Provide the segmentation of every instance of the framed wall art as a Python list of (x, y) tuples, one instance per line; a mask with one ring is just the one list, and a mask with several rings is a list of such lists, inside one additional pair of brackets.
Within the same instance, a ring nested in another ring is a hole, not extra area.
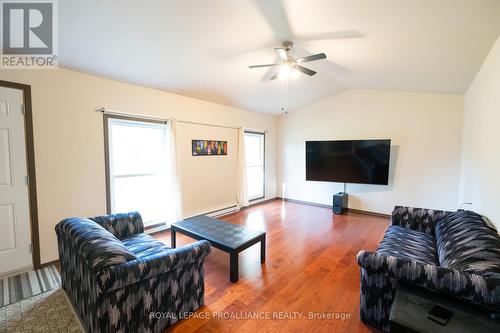
[(192, 156), (198, 156), (227, 155), (227, 141), (213, 140), (192, 140)]

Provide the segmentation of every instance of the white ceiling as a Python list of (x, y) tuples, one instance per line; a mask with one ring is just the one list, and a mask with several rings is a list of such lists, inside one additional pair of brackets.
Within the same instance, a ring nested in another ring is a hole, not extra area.
[[(279, 113), (282, 106), (290, 110), (306, 105), (344, 89), (360, 88), (451, 93), (464, 93), (494, 42), (500, 34), (500, 0), (262, 0), (150, 0), (146, 1), (128, 0), (59, 0), (60, 16), (60, 65), (63, 67), (255, 111)], [(248, 65), (274, 62), (276, 57), (272, 49), (286, 39), (297, 41), (319, 37), (324, 40), (301, 42), (291, 51), (295, 57), (324, 51), (328, 59), (304, 64), (319, 73), (311, 78), (303, 74), (294, 79), (270, 81), (262, 79), (270, 73), (265, 69), (248, 69)]]

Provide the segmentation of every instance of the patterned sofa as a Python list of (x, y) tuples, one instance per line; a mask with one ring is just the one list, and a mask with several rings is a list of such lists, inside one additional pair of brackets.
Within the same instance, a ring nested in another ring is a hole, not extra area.
[(79, 218), (69, 218), (62, 221), (55, 228), (58, 240), (58, 246), (61, 269), (62, 286), (71, 300), (88, 332), (159, 332), (176, 322), (184, 316), (204, 305), (204, 259), (212, 249), (207, 241), (200, 241), (175, 249), (171, 249), (145, 233), (140, 213), (133, 213), (109, 215), (89, 219)]
[(471, 211), (450, 212), (397, 206), (392, 213), (391, 226), (389, 226), (376, 252), (362, 251), (358, 253), (357, 260), (361, 270), (360, 313), (362, 322), (389, 332), (389, 316), (395, 292), (400, 283), (423, 288), (442, 293), (483, 306), (497, 312), (500, 312), (500, 238), (496, 231), (488, 226), (481, 216)]

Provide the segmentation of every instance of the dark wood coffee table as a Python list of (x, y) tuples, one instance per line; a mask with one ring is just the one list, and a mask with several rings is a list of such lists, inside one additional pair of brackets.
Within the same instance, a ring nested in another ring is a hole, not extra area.
[(252, 230), (238, 225), (222, 221), (206, 216), (201, 215), (178, 222), (171, 225), (171, 247), (176, 248), (176, 232), (181, 233), (197, 240), (206, 240), (210, 242), (212, 246), (230, 254), (230, 282), (238, 282), (238, 253), (259, 242), (261, 243), (261, 263), (265, 263), (266, 237), (266, 233), (261, 231)]

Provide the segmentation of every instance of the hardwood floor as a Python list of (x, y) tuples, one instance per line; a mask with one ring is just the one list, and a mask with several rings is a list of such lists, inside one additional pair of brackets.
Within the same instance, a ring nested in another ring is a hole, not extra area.
[[(205, 306), (197, 311), (197, 317), (183, 320), (170, 328), (170, 332), (247, 332), (365, 332), (374, 331), (359, 320), (359, 267), (356, 262), (356, 255), (360, 249), (375, 250), (389, 222), (387, 218), (355, 213), (334, 216), (329, 209), (277, 200), (271, 202), (249, 208), (221, 219), (248, 227), (267, 231), (267, 257), (265, 265), (260, 263), (260, 247), (258, 243), (240, 254), (238, 283), (229, 282), (229, 255), (214, 248), (205, 261)], [(350, 319), (309, 319), (310, 311), (318, 315), (332, 313), (345, 316), (350, 315)], [(177, 246), (195, 241), (178, 233)], [(170, 232), (155, 235), (166, 244), (170, 244)], [(247, 319), (253, 316), (261, 319)], [(277, 319), (279, 315), (288, 317)]]

